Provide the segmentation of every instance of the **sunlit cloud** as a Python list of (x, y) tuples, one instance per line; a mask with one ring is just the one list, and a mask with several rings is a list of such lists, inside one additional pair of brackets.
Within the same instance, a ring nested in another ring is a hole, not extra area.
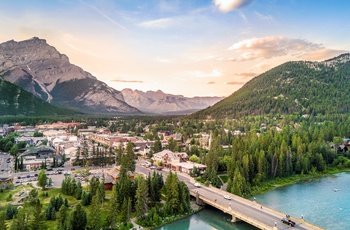
[(256, 59), (263, 58), (267, 59), (286, 55), (299, 56), (305, 55), (306, 53), (313, 52), (318, 50), (323, 49), (322, 45), (313, 43), (306, 40), (300, 39), (292, 39), (286, 38), (282, 36), (272, 36), (268, 37), (247, 39), (234, 44), (228, 49), (241, 54), (237, 57), (228, 59), (235, 62), (252, 60)]
[(342, 50), (325, 49), (321, 49), (313, 52), (308, 53), (303, 56), (303, 59), (313, 61), (322, 61), (327, 59), (332, 58), (341, 54), (349, 52), (350, 51)]
[(223, 71), (220, 69), (214, 69), (210, 72), (197, 71), (193, 71), (189, 73), (190, 75), (195, 77), (198, 78), (215, 77), (219, 77), (223, 75)]
[(156, 61), (162, 63), (173, 63), (175, 62), (169, 59), (166, 59), (158, 57), (156, 57)]
[(255, 76), (258, 74), (251, 72), (245, 72), (243, 73), (234, 73), (234, 75), (239, 76), (243, 78), (250, 78)]
[(225, 82), (226, 85), (241, 85), (245, 84), (245, 82)]
[(143, 81), (137, 80), (123, 80), (115, 79), (110, 81), (115, 82), (131, 83), (145, 83)]
[(155, 29), (162, 29), (167, 28), (174, 25), (176, 21), (172, 18), (162, 18), (160, 19), (148, 21), (143, 22), (138, 25), (142, 27), (144, 28)]
[(242, 8), (250, 4), (253, 0), (214, 0), (214, 4), (217, 6), (219, 10), (225, 13)]
[(215, 82), (213, 81), (209, 81), (211, 82), (207, 82), (206, 84), (215, 84)]

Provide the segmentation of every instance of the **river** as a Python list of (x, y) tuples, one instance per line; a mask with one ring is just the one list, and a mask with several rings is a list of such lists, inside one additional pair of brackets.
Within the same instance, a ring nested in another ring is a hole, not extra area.
[[(338, 174), (316, 179), (301, 182), (296, 184), (284, 186), (255, 197), (257, 202), (269, 207), (290, 215), (297, 217), (302, 217), (307, 221), (325, 229), (339, 230), (350, 229), (350, 173), (343, 172)], [(158, 230), (183, 230), (187, 229), (194, 230), (223, 230), (230, 229), (239, 230), (256, 229), (251, 226), (243, 222), (231, 223), (226, 220), (231, 217), (219, 211), (209, 207), (191, 216), (159, 228)]]

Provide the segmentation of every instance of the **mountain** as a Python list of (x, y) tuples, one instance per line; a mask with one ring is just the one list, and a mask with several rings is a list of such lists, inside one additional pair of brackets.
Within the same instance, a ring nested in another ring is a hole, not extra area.
[(0, 77), (0, 116), (6, 116), (10, 115), (17, 116), (41, 116), (64, 115), (73, 115), (78, 113), (71, 110), (55, 106), (36, 97), (30, 93), (11, 83), (5, 80)]
[(247, 83), (240, 89), (228, 97), (209, 108), (202, 110), (190, 116), (193, 118), (237, 118), (252, 115), (277, 114), (291, 114), (295, 113), (301, 115), (307, 114), (310, 115), (325, 114), (350, 113), (350, 54), (343, 54), (339, 56), (325, 61), (319, 62), (302, 61), (288, 62), (274, 68), (254, 78)]
[(142, 111), (147, 113), (166, 114), (172, 114), (176, 115), (193, 113), (194, 112), (205, 108), (214, 104), (223, 99), (223, 97), (193, 97), (191, 98), (178, 95), (167, 94), (159, 90), (157, 91), (149, 91), (145, 92), (137, 90), (128, 89), (124, 89), (121, 91), (125, 101), (129, 104), (137, 108)]
[(47, 44), (45, 40), (35, 37), (31, 39), (19, 42), (11, 40), (0, 44), (0, 74), (6, 80), (17, 85), (45, 101), (67, 107), (74, 108), (86, 113), (127, 113), (131, 114), (140, 113), (139, 110), (127, 104), (124, 100), (121, 92), (110, 87), (79, 67), (70, 63), (67, 56), (58, 52), (54, 47)]

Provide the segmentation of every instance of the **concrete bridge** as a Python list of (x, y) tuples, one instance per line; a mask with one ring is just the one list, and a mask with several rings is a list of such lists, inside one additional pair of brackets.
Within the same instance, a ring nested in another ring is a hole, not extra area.
[[(243, 221), (257, 228), (262, 229), (280, 230), (281, 229), (305, 229), (309, 230), (313, 229), (320, 230), (323, 229), (309, 223), (302, 218), (298, 218), (290, 216), (289, 215), (289, 219), (296, 223), (294, 227), (292, 227), (287, 224), (281, 222), (281, 219), (286, 217), (287, 214), (283, 213), (277, 211), (261, 205), (254, 201), (251, 201), (243, 198), (213, 187), (206, 187), (204, 186), (200, 187), (196, 187), (192, 186), (189, 186), (191, 195), (196, 198), (197, 204), (204, 204), (209, 205), (218, 209), (232, 216), (231, 221), (234, 222), (239, 221)], [(227, 199), (228, 197), (224, 198), (225, 195), (231, 197)]]

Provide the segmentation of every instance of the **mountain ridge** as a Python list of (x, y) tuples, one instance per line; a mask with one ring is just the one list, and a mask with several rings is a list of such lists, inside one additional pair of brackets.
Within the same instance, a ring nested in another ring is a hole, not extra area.
[(139, 109), (144, 112), (148, 113), (171, 114), (175, 114), (179, 115), (192, 113), (212, 105), (223, 99), (225, 97), (186, 97), (182, 95), (176, 95), (165, 93), (160, 90), (155, 91), (149, 90), (145, 92), (138, 90), (134, 90), (127, 88), (121, 91), (123, 95), (125, 101), (129, 104)]
[(350, 113), (350, 54), (346, 53), (321, 62), (301, 61), (287, 62), (261, 74), (252, 79), (241, 88), (223, 100), (208, 108), (197, 112), (191, 115), (192, 118), (239, 118), (245, 116), (249, 116), (273, 114), (291, 114), (296, 113), (300, 115), (307, 114), (311, 115), (337, 113)]
[[(47, 44), (46, 40), (34, 37), (30, 39), (18, 42), (11, 40), (0, 44), (0, 74), (6, 80), (22, 88), (36, 96), (48, 102), (71, 108), (77, 108), (81, 111), (87, 113), (118, 113), (137, 114), (141, 113), (139, 110), (127, 104), (124, 100), (120, 91), (112, 88), (81, 68), (69, 62), (69, 58), (64, 54), (59, 53), (56, 48)], [(75, 87), (66, 87), (71, 84)]]

